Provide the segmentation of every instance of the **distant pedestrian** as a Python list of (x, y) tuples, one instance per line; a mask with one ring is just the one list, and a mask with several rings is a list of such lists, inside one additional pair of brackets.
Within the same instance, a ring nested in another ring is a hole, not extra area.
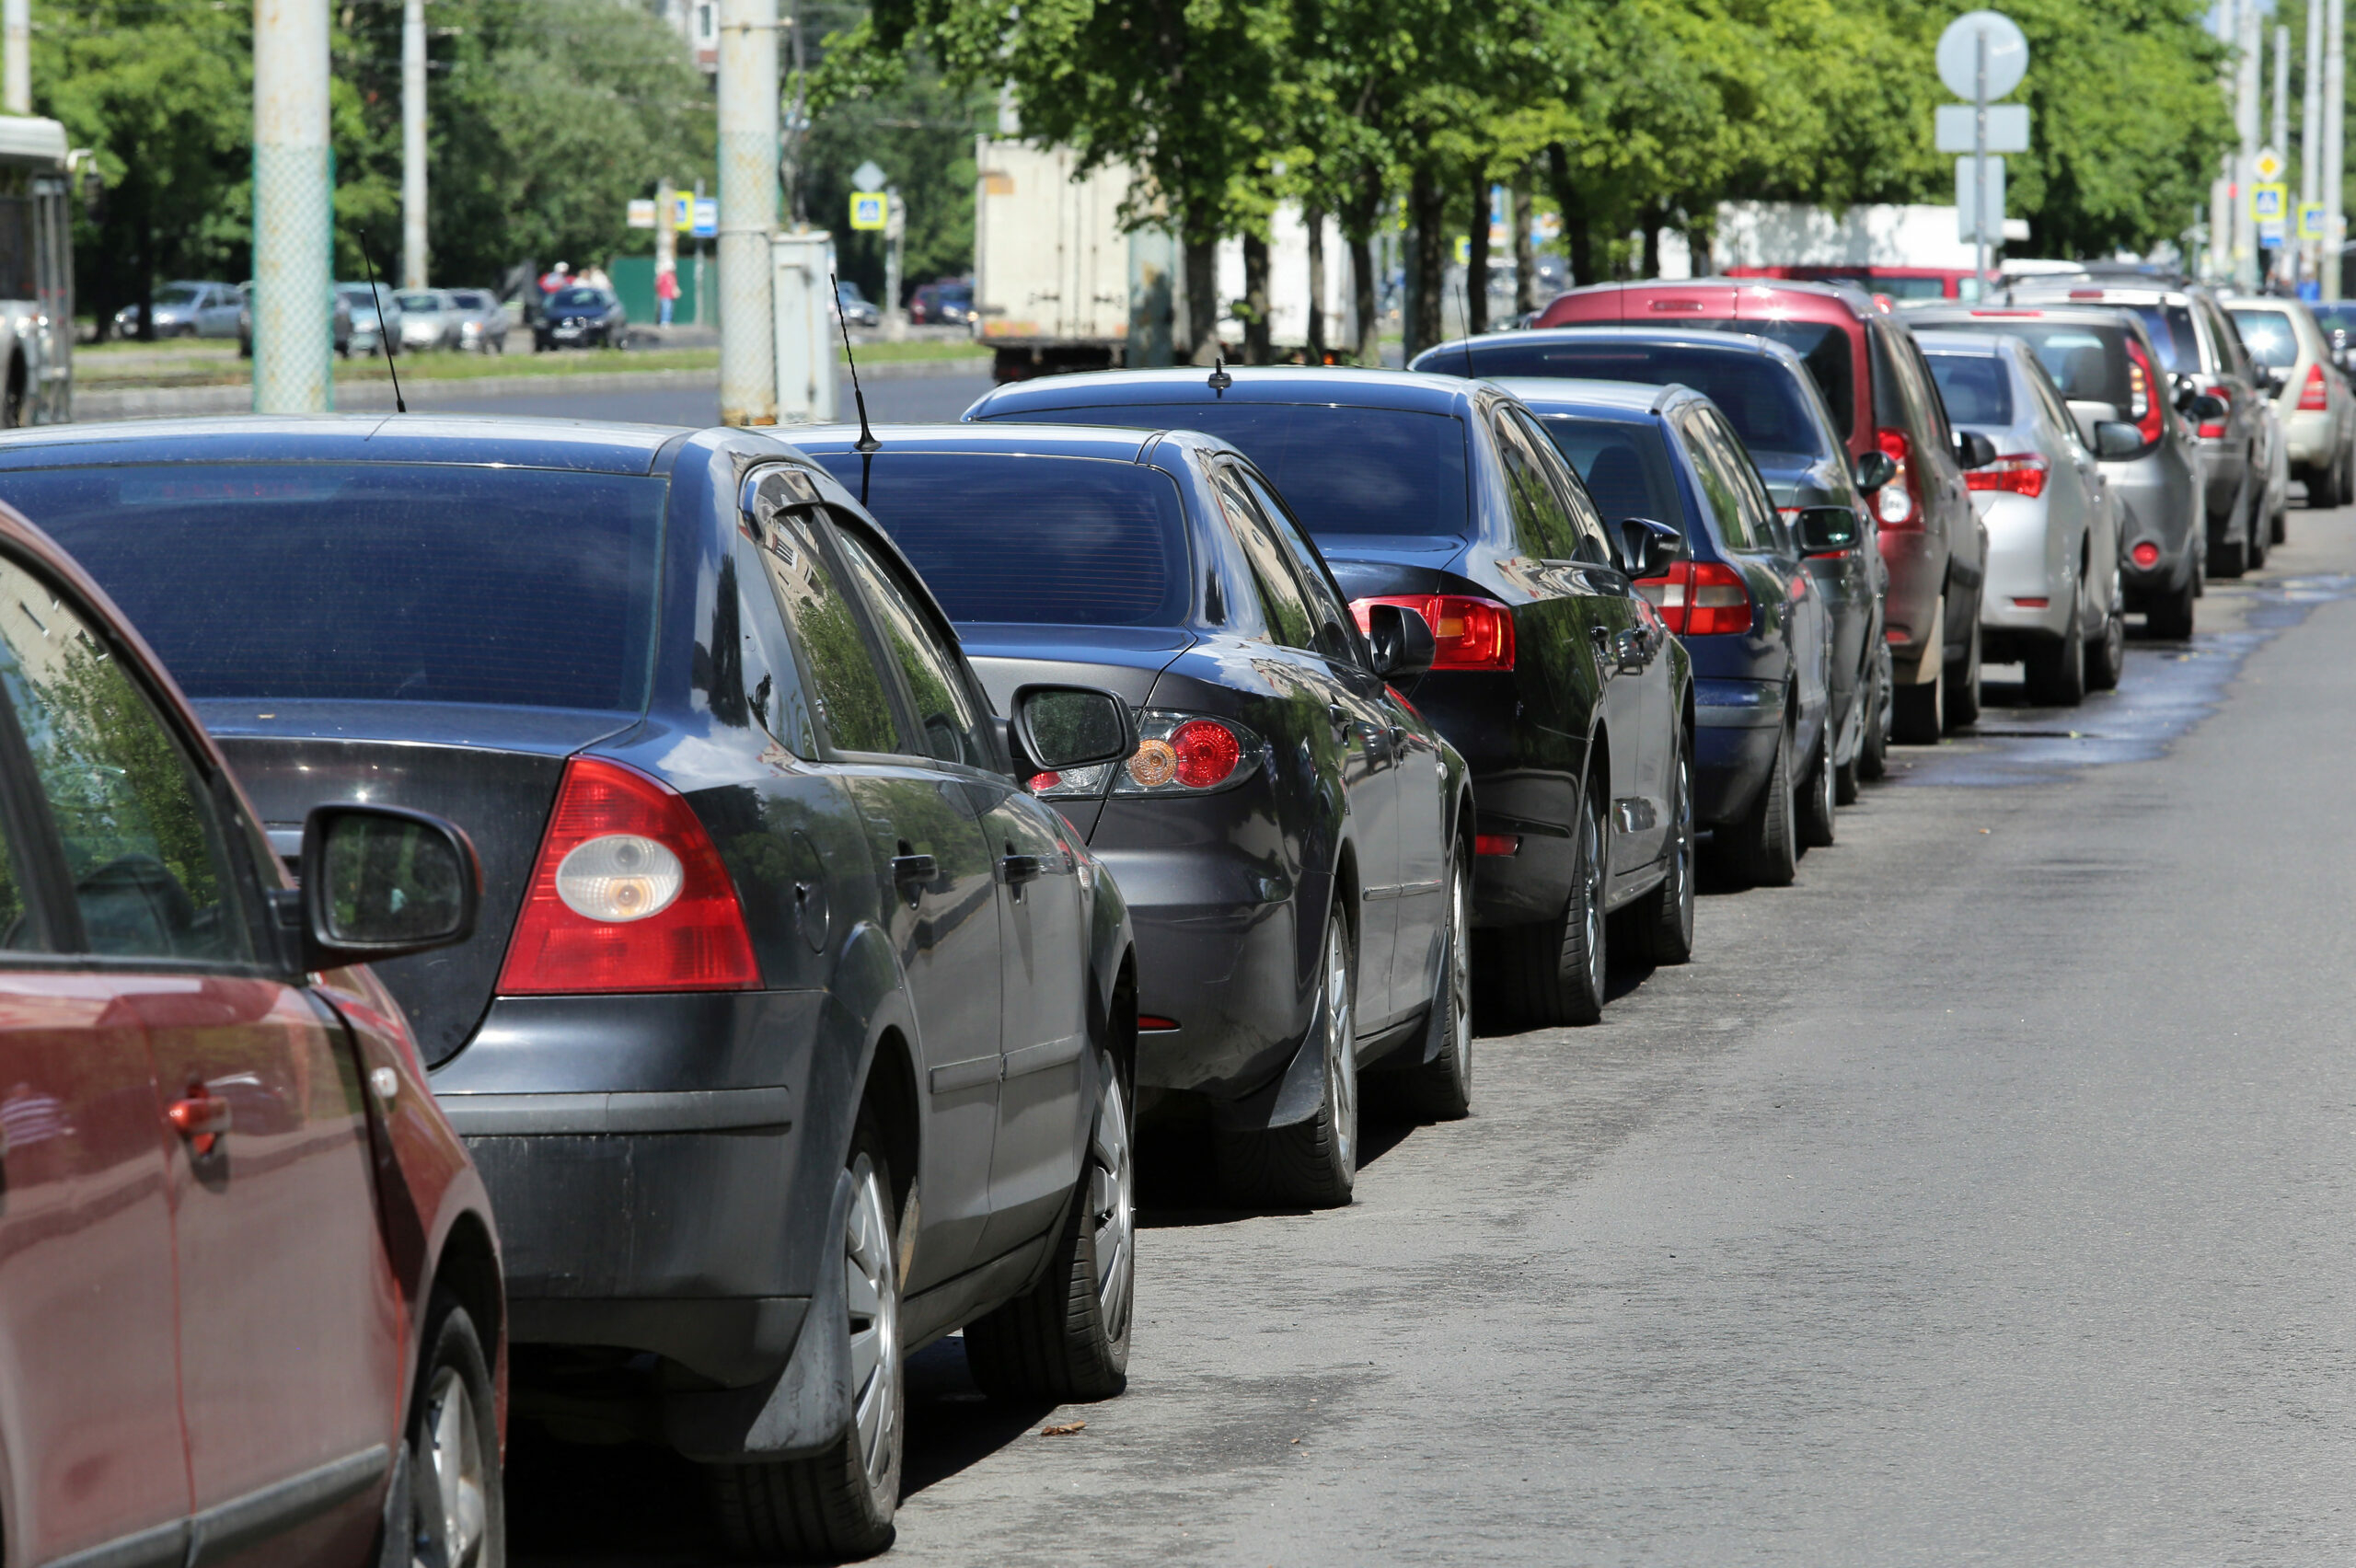
[(675, 267), (658, 271), (655, 280), (655, 292), (658, 301), (658, 322), (662, 327), (672, 325), (675, 305), (680, 294), (680, 289)]
[(577, 281), (584, 285), (606, 291), (611, 291), (610, 280), (603, 269), (593, 264), (579, 274)]
[(560, 259), (539, 281), (540, 291), (544, 297), (572, 284), (573, 281), (568, 263)]

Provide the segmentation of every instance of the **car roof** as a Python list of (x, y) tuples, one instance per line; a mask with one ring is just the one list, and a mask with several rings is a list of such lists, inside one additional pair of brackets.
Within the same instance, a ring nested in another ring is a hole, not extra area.
[(1932, 323), (1917, 329), (1917, 339), (1925, 352), (1975, 353), (1986, 356), (2001, 356), (2008, 352), (2027, 352), (2018, 340), (1998, 332), (1954, 328)]
[(1494, 332), (1469, 339), (1455, 340), (1417, 354), (1418, 359), (1445, 354), (1449, 351), (1496, 343), (1581, 344), (1620, 342), (1653, 347), (1690, 349), (1786, 360), (1804, 369), (1805, 363), (1794, 350), (1761, 335), (1738, 329), (1702, 329), (1665, 322), (1657, 324), (1601, 324)]
[(1977, 324), (2007, 320), (2049, 320), (2066, 325), (2119, 328), (2128, 326), (2128, 319), (2114, 306), (2090, 303), (2025, 304), (2017, 306), (1966, 306), (1950, 302), (1906, 311), (1904, 319), (1915, 331), (1942, 330), (1971, 324), (1968, 329), (1997, 332), (2003, 329)]
[(2187, 304), (2193, 297), (2189, 288), (2148, 282), (2120, 283), (2055, 274), (2050, 279), (2040, 275), (2009, 285), (2008, 292), (2013, 297), (2081, 299), (2089, 304), (2135, 305), (2153, 304)]
[(1566, 377), (1497, 377), (1493, 383), (1512, 393), (1540, 414), (1575, 409), (1640, 415), (1660, 414), (1678, 402), (1704, 398), (1702, 393), (1678, 383), (1658, 384)]
[(1163, 370), (1112, 371), (1053, 376), (1000, 386), (980, 399), (968, 413), (1011, 411), (1025, 406), (1114, 405), (1149, 400), (1139, 394), (1154, 393), (1153, 403), (1231, 401), (1271, 404), (1310, 403), (1462, 414), (1478, 385), (1457, 375), (1343, 367), (1225, 367), (1230, 383), (1222, 392), (1209, 387), (1210, 370), (1191, 366)]
[(1555, 298), (1600, 297), (1613, 294), (1634, 294), (1696, 289), (1719, 289), (1787, 294), (1818, 300), (1828, 306), (1838, 305), (1860, 320), (1880, 312), (1868, 292), (1854, 282), (1840, 280), (1713, 276), (1682, 280), (1657, 279), (1600, 282), (1569, 289)]
[[(877, 426), (878, 456), (895, 453), (973, 453), (991, 455), (1069, 457), (1139, 462), (1162, 433), (1142, 427), (1078, 425), (1007, 421), (978, 423)], [(839, 423), (780, 432), (780, 437), (805, 453), (835, 453), (852, 449), (860, 432), (859, 425)], [(1182, 438), (1227, 450), (1227, 444), (1187, 432)]]
[(110, 466), (294, 462), (413, 463), (529, 467), (640, 475), (653, 473), (665, 447), (692, 433), (679, 428), (505, 416), (370, 413), (305, 416), (231, 416), (46, 426), (0, 434), (0, 470)]

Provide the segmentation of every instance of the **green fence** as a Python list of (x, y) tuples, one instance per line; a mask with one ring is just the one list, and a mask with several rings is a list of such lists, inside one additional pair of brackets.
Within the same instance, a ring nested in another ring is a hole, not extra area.
[[(618, 258), (610, 262), (607, 271), (630, 322), (637, 325), (653, 325), (660, 317), (654, 285), (654, 259), (651, 256)], [(699, 320), (699, 273), (710, 267), (710, 260), (700, 260), (684, 247), (676, 269), (681, 292), (674, 306), (674, 325), (696, 324)]]

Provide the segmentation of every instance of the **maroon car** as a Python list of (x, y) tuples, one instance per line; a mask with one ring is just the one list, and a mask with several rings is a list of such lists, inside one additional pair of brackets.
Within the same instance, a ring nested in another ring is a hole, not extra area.
[(484, 1187), (434, 1101), (400, 1010), (361, 962), (460, 940), (474, 920), (479, 871), (462, 834), (422, 813), (345, 804), (313, 812), (304, 829), (302, 891), (294, 891), (221, 757), (149, 652), (86, 576), (17, 513), (0, 507), (0, 1533), (7, 1562), (172, 1568), (205, 1562), (496, 1564), (502, 1557), (503, 1319), (498, 1245)]

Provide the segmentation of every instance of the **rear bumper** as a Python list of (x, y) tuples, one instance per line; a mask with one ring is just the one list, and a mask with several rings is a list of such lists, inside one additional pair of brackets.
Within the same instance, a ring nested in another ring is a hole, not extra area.
[(1737, 679), (1698, 678), (1693, 682), (1695, 723), (1694, 791), (1696, 822), (1715, 827), (1738, 819), (1750, 809), (1766, 778), (1785, 716), (1783, 683)]
[(2288, 460), (2295, 467), (2327, 467), (2338, 456), (2339, 444), (2335, 439), (2334, 417), (2329, 410), (2298, 410), (2292, 409), (2280, 414)]
[(1927, 655), (1935, 673), (1944, 650), (1927, 648), (1946, 587), (1948, 551), (1945, 542), (1919, 527), (1899, 528), (1884, 526), (1878, 533), (1879, 544), (1888, 578), (1885, 594), (1885, 630), (1900, 684), (1909, 684)]
[[(2119, 525), (2119, 565), (2122, 585), (2132, 605), (2182, 589), (2195, 564), (2192, 551), (2203, 510), (2198, 467), (2183, 449), (2173, 444), (2134, 460), (2104, 463), (2101, 469), (2121, 506)], [(2137, 566), (2132, 554), (2137, 544), (2149, 543), (2158, 551), (2152, 567)]]
[[(1992, 637), (1988, 647), (2001, 648), (2008, 638), (2060, 638), (2066, 633), (2072, 590), (2062, 560), (2066, 552), (2057, 549), (2049, 534), (2053, 525), (2047, 499), (1995, 493), (1983, 501), (1981, 514), (1989, 533), (1988, 585), (1981, 605), (1981, 626)], [(2041, 605), (2022, 605), (2023, 600), (2043, 600)]]

